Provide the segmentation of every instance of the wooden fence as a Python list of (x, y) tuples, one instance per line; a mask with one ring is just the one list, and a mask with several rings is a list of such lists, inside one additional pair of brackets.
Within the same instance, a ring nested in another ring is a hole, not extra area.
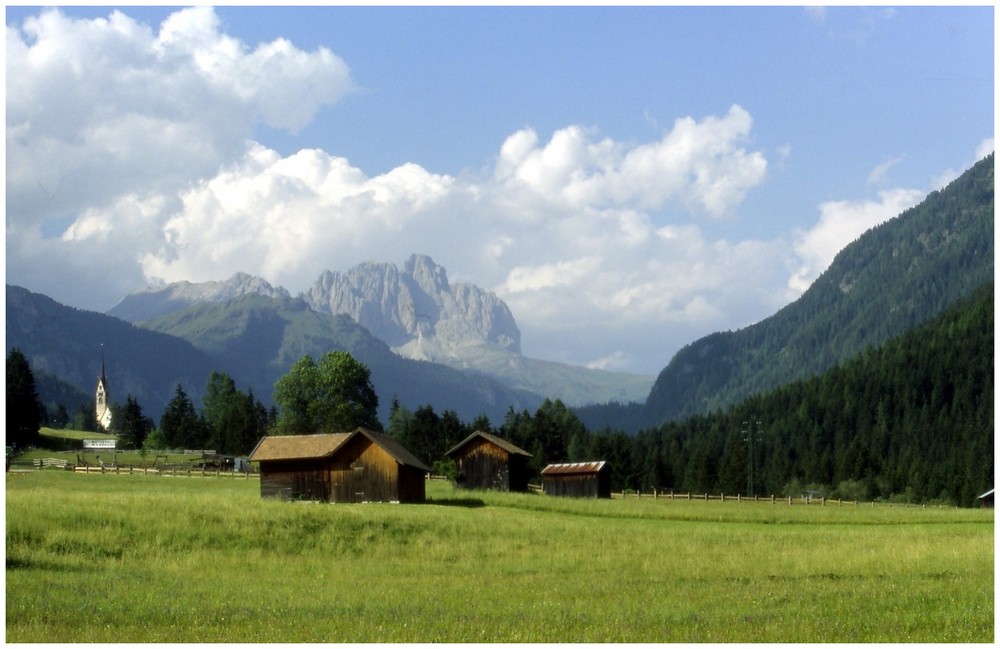
[(260, 477), (258, 472), (247, 472), (230, 470), (198, 468), (187, 466), (178, 467), (174, 466), (157, 467), (142, 467), (117, 465), (115, 466), (75, 466), (73, 469), (75, 473), (93, 473), (123, 475), (154, 475), (168, 477), (220, 477), (249, 479), (251, 477)]
[[(738, 494), (684, 493), (677, 493), (665, 490), (659, 491), (654, 489), (649, 492), (625, 491), (612, 493), (612, 499), (639, 499), (701, 501), (709, 501), (739, 503), (754, 503), (820, 506), (834, 505), (839, 506), (847, 505), (852, 506), (887, 506), (927, 508), (928, 504), (920, 504), (880, 501), (865, 501), (833, 499), (817, 496), (792, 497), (788, 496), (746, 496)], [(943, 505), (931, 505), (931, 507), (946, 507)]]

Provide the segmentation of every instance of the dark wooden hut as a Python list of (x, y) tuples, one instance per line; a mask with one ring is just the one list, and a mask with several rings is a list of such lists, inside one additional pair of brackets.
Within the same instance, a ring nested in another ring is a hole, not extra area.
[(331, 502), (391, 502), (412, 503), (425, 501), (425, 476), (431, 470), (393, 438), (364, 428), (360, 428), (347, 433), (263, 437), (248, 459), (260, 463), (261, 497), (288, 500), (304, 499)]
[(548, 495), (559, 496), (601, 498), (611, 498), (610, 467), (605, 461), (561, 464), (550, 464), (541, 471), (543, 492)]
[(528, 462), (532, 455), (504, 439), (481, 431), (476, 431), (446, 453), (455, 461), (457, 475), (456, 484), (461, 487), (473, 489), (488, 489), (500, 491), (523, 492), (528, 491)]
[(994, 508), (994, 489), (990, 489), (990, 490), (978, 496), (979, 503), (981, 508)]

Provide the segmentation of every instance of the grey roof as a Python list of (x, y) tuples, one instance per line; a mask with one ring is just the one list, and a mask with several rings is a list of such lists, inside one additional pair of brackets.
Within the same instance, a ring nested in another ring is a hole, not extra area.
[(481, 431), (476, 431), (445, 453), (448, 457), (458, 453), (457, 452), (463, 447), (478, 437), (486, 440), (512, 454), (522, 455), (528, 457), (532, 457), (531, 454), (506, 440), (488, 433)]
[(994, 494), (995, 489), (991, 489), (977, 497), (980, 499), (990, 496)]

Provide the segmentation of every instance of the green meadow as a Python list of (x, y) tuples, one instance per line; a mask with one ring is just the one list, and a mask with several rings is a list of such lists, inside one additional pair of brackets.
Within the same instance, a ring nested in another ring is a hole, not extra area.
[(458, 491), (442, 480), (428, 483), (428, 505), (339, 505), (261, 501), (258, 480), (97, 474), (45, 471), (6, 474), (6, 641), (11, 642), (905, 642), (992, 642), (994, 638), (993, 510), (686, 501), (639, 499), (596, 501)]

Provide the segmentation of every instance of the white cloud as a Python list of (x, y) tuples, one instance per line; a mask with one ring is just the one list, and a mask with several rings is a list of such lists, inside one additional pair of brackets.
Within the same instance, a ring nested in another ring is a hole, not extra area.
[(338, 101), (353, 88), (346, 64), (324, 48), (306, 53), (281, 40), (251, 48), (220, 32), (219, 20), (210, 7), (177, 10), (162, 23), (158, 33), (115, 10), (106, 19), (74, 20), (55, 10), (44, 10), (19, 26), (6, 26), (7, 132), (7, 213), (37, 223), (113, 203), (125, 195), (170, 192), (216, 172), (220, 165), (241, 154), (256, 122), (294, 131), (308, 123), (322, 106)]
[(749, 152), (740, 145), (747, 143), (752, 123), (749, 113), (735, 104), (724, 117), (709, 117), (699, 122), (689, 117), (676, 120), (673, 127), (658, 141), (630, 147), (606, 139), (596, 140), (591, 132), (579, 126), (571, 126), (555, 132), (547, 144), (540, 146), (537, 134), (529, 128), (511, 135), (502, 145), (495, 171), (495, 180), (508, 191), (526, 194), (542, 201), (547, 208), (620, 207), (628, 206), (646, 210), (661, 209), (671, 200), (716, 217), (725, 215), (741, 202), (747, 191), (763, 182), (768, 163), (760, 152)]
[(975, 158), (976, 161), (980, 160), (994, 152), (995, 149), (994, 138), (990, 137), (990, 138), (985, 139), (976, 147)]
[(884, 161), (875, 167), (869, 174), (866, 181), (866, 185), (878, 185), (884, 182), (890, 169), (903, 160), (903, 156), (897, 156)]
[(821, 204), (819, 221), (810, 230), (797, 232), (793, 248), (798, 258), (798, 267), (788, 282), (789, 288), (799, 293), (804, 292), (817, 277), (828, 268), (838, 252), (869, 229), (890, 219), (916, 204), (924, 197), (924, 191), (909, 189), (896, 189), (879, 192), (879, 201), (832, 201)]

